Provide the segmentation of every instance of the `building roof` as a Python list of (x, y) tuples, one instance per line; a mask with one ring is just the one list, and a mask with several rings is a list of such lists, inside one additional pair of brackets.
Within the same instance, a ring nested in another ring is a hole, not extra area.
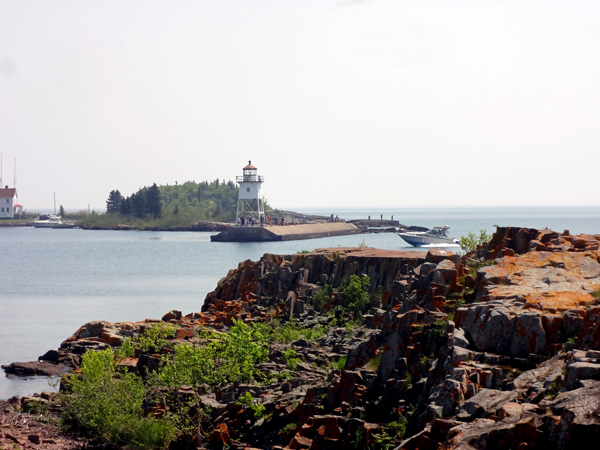
[(249, 163), (245, 168), (244, 166), (243, 170), (257, 170), (257, 168), (251, 164), (251, 162), (249, 159)]
[(16, 188), (1, 188), (0, 191), (0, 197), (5, 198), (13, 198), (16, 194)]

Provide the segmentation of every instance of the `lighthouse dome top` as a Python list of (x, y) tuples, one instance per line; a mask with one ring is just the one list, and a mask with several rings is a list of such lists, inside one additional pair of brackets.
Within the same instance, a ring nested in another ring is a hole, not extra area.
[(262, 183), (265, 179), (257, 174), (257, 168), (251, 164), (251, 161), (249, 161), (249, 164), (243, 168), (243, 177), (236, 177), (237, 183)]

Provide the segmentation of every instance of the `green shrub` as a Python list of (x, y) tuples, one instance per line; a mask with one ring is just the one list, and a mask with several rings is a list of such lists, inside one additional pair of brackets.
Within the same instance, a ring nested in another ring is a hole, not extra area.
[(332, 290), (330, 284), (325, 284), (322, 289), (315, 293), (312, 299), (312, 305), (317, 311), (321, 311), (323, 307), (328, 303)]
[(349, 284), (344, 289), (342, 293), (347, 300), (350, 309), (361, 312), (366, 312), (370, 307), (370, 297), (368, 290), (370, 283), (370, 279), (367, 277), (360, 277), (356, 275), (352, 275)]
[(142, 351), (147, 352), (159, 352), (168, 344), (167, 339), (174, 337), (177, 329), (175, 325), (163, 322), (154, 324), (145, 330), (139, 337), (139, 344)]
[(491, 240), (492, 236), (487, 234), (486, 230), (479, 229), (479, 236), (471, 232), (466, 236), (461, 237), (460, 242), (460, 246), (462, 250), (466, 253), (468, 253), (475, 250), (478, 246), (488, 242)]
[(283, 352), (283, 358), (286, 363), (290, 369), (290, 370), (295, 371), (298, 367), (301, 360), (298, 356), (297, 352), (293, 349), (289, 349)]
[(255, 418), (259, 418), (263, 416), (266, 409), (264, 405), (256, 403), (251, 393), (248, 390), (244, 395), (240, 396), (236, 404), (243, 407), (251, 409)]
[(296, 322), (287, 322), (284, 324), (275, 325), (272, 329), (265, 333), (269, 339), (287, 344), (295, 341), (301, 338), (311, 341), (321, 338), (327, 333), (329, 327), (324, 325), (316, 326), (312, 328), (307, 328)]
[(116, 360), (118, 361), (128, 357), (130, 358), (134, 357), (135, 353), (135, 346), (130, 338), (125, 338), (119, 347), (115, 350), (114, 355)]
[(400, 440), (403, 438), (406, 433), (407, 425), (407, 420), (402, 416), (398, 421), (394, 421), (388, 424), (387, 427), (389, 429), (390, 433), (395, 439)]
[(35, 400), (30, 402), (23, 406), (22, 411), (29, 414), (36, 415), (43, 415), (47, 413), (50, 405), (46, 402), (39, 400)]
[(341, 371), (342, 369), (343, 371), (346, 363), (347, 358), (346, 357), (342, 357), (337, 363), (337, 369)]
[(71, 391), (62, 395), (63, 409), (63, 422), (75, 425), (83, 435), (100, 441), (118, 445), (130, 445), (143, 449), (165, 449), (175, 437), (176, 429), (168, 419), (158, 419), (142, 417), (141, 413), (145, 392), (143, 382), (138, 376), (128, 373), (117, 374), (113, 350), (109, 348), (103, 351), (88, 351), (82, 356), (81, 375), (73, 374), (65, 377), (64, 381)]
[(174, 387), (207, 383), (213, 386), (223, 381), (232, 382), (237, 381), (248, 382), (252, 381), (258, 373), (256, 365), (266, 361), (268, 357), (268, 344), (260, 326), (248, 325), (241, 321), (234, 320), (234, 324), (229, 333), (217, 333), (211, 330), (200, 332), (201, 338), (208, 340), (203, 347), (195, 347), (185, 342), (174, 349), (174, 354), (171, 358), (167, 356), (163, 357), (165, 364), (156, 376), (158, 382)]

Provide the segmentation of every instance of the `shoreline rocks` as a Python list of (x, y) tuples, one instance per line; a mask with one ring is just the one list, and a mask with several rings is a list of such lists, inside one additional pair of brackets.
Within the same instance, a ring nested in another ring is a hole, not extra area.
[[(200, 312), (169, 311), (159, 320), (130, 323), (91, 322), (83, 326), (57, 350), (48, 352), (42, 359), (58, 363), (69, 358), (76, 367), (83, 352), (117, 346), (127, 338), (136, 338), (155, 323), (164, 322), (178, 326), (169, 346), (184, 342), (201, 346), (195, 331), (201, 326), (227, 333), (234, 319), (250, 323), (294, 319), (302, 328), (324, 327), (327, 333), (315, 340), (301, 338), (289, 344), (270, 343), (269, 359), (257, 368), (270, 376), (288, 371), (285, 354), (293, 349), (299, 361), (289, 378), (262, 385), (223, 383), (213, 388), (202, 386), (182, 387), (186, 395), (193, 396), (212, 411), (206, 422), (208, 439), (196, 446), (275, 449), (362, 448), (389, 443), (403, 449), (429, 448), (442, 449), (583, 448), (600, 435), (600, 305), (600, 235), (572, 236), (554, 231), (499, 227), (490, 243), (463, 257), (436, 248), (426, 253), (345, 248), (325, 249), (292, 255), (265, 255), (258, 261), (245, 261), (230, 271), (206, 297)], [(342, 291), (352, 276), (368, 277), (371, 307), (356, 325), (341, 327), (350, 304)], [(160, 366), (162, 355), (137, 350), (134, 358), (125, 358), (119, 363), (133, 373), (143, 374)], [(258, 421), (235, 401), (247, 391), (264, 406), (266, 416)], [(314, 296), (327, 285), (333, 289), (327, 296)]]

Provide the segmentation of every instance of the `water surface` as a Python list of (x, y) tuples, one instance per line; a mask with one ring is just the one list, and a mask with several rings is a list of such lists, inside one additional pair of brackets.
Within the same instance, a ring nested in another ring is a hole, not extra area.
[[(56, 348), (83, 324), (92, 320), (133, 321), (160, 317), (173, 308), (186, 313), (200, 310), (206, 294), (215, 288), (219, 279), (245, 259), (257, 260), (265, 253), (291, 253), (323, 247), (356, 246), (363, 241), (369, 246), (385, 249), (414, 250), (394, 234), (374, 234), (333, 237), (311, 240), (268, 243), (210, 243), (210, 233), (192, 232), (91, 231), (0, 227), (0, 364), (35, 360), (48, 350)], [(478, 208), (474, 209), (349, 210), (333, 211), (321, 209), (302, 212), (328, 215), (333, 213), (347, 219), (373, 217), (383, 214), (386, 219), (392, 216), (404, 224), (431, 227), (447, 223), (451, 227), (449, 234), (456, 237), (481, 229), (494, 230), (494, 225), (509, 226), (547, 227), (561, 231), (568, 228), (572, 233), (600, 233), (600, 208)], [(46, 379), (27, 380), (9, 379), (0, 374), (0, 400), (15, 395), (25, 395), (50, 389)]]

